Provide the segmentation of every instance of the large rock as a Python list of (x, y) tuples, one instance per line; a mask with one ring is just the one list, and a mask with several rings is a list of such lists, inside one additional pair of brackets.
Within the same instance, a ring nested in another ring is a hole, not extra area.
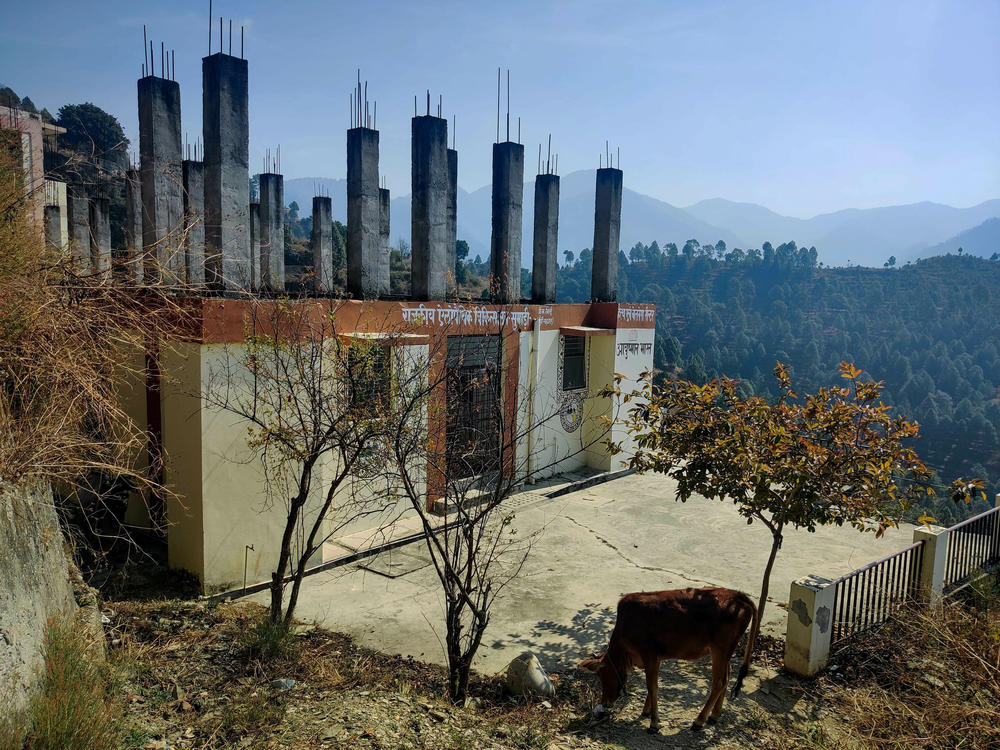
[(528, 695), (533, 694), (551, 697), (555, 695), (555, 690), (550, 679), (541, 666), (537, 658), (530, 652), (524, 652), (508, 664), (506, 683), (510, 692), (515, 695)]
[(37, 688), (44, 671), (43, 650), (47, 621), (72, 622), (77, 610), (70, 570), (71, 566), (65, 551), (64, 540), (53, 505), (51, 489), (41, 485), (27, 488), (0, 488), (0, 712), (15, 716), (23, 712), (30, 697)]

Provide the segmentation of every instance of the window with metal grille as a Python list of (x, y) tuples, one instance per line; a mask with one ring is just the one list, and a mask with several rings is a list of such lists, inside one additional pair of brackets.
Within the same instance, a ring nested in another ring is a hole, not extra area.
[(563, 381), (562, 386), (563, 390), (576, 390), (586, 388), (587, 384), (586, 375), (586, 337), (580, 336), (564, 336), (563, 365)]
[(388, 403), (390, 388), (390, 349), (379, 344), (363, 343), (350, 343), (348, 350), (348, 387), (350, 394), (350, 403), (353, 408), (364, 409), (375, 409)]
[(449, 478), (456, 479), (478, 476), (497, 471), (500, 467), (499, 444), (499, 415), (501, 391), (499, 373), (499, 336), (448, 337), (447, 401), (446, 446)]

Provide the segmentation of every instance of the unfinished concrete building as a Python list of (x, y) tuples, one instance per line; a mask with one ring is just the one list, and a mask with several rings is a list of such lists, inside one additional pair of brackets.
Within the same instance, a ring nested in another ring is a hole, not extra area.
[(314, 278), (313, 282), (315, 291), (322, 293), (332, 292), (334, 288), (333, 243), (332, 214), (332, 199), (327, 196), (314, 196), (312, 200), (312, 224), (310, 242), (310, 248), (312, 253)]
[(139, 170), (130, 167), (125, 174), (125, 222), (124, 231), (125, 247), (120, 268), (120, 277), (127, 283), (141, 283), (143, 278), (144, 263), (142, 213), (141, 180)]
[(102, 281), (110, 281), (111, 273), (111, 242), (110, 201), (103, 190), (97, 195), (91, 198), (88, 207), (88, 220), (90, 235), (90, 252), (91, 270), (95, 277)]
[(143, 238), (145, 266), (143, 273), (147, 284), (168, 284), (183, 283), (186, 275), (183, 239), (184, 230), (183, 203), (180, 87), (177, 82), (160, 76), (148, 75), (138, 80), (138, 95)]
[(458, 153), (456, 149), (452, 148), (447, 150), (448, 170), (448, 184), (447, 207), (447, 235), (448, 259), (447, 264), (447, 290), (449, 295), (454, 295), (457, 291), (456, 267), (457, 259), (457, 213), (458, 173)]
[(259, 288), (263, 290), (276, 291), (284, 290), (285, 283), (284, 232), (284, 200), (283, 175), (275, 173), (263, 173), (259, 175), (260, 183), (259, 224), (260, 236), (259, 274)]
[(204, 176), (204, 164), (200, 161), (187, 159), (182, 162), (183, 189), (183, 202), (185, 279), (186, 283), (195, 287), (202, 287), (206, 282), (205, 269)]
[(355, 127), (347, 131), (347, 292), (356, 298), (365, 299), (378, 296), (380, 233), (379, 158), (379, 131), (366, 127)]
[(260, 266), (261, 248), (260, 231), (260, 200), (249, 203), (249, 217), (250, 247), (251, 249), (249, 275), (250, 273), (250, 288), (255, 290), (260, 288), (261, 281)]
[(447, 119), (428, 115), (415, 117), (411, 121), (411, 294), (417, 300), (444, 300), (447, 293), (448, 233), (447, 213), (448, 195)]
[(558, 232), (560, 180), (558, 175), (548, 173), (536, 175), (534, 191), (533, 259), (532, 276), (532, 301), (536, 303), (551, 303), (555, 301), (558, 248)]
[(596, 180), (592, 283), (591, 298), (593, 302), (614, 302), (617, 298), (618, 257), (623, 183), (622, 170), (608, 167), (597, 170)]
[(521, 298), (521, 248), (524, 154), (523, 144), (507, 141), (493, 144), (492, 223), (491, 246), (491, 293), (493, 301), (499, 303), (518, 302)]
[(379, 194), (380, 213), (379, 218), (379, 273), (378, 288), (380, 297), (391, 293), (391, 276), (390, 272), (391, 264), (390, 229), (390, 206), (391, 198), (389, 189), (380, 187)]
[(66, 193), (67, 201), (68, 233), (69, 248), (76, 272), (82, 275), (88, 275), (92, 272), (90, 238), (90, 216), (89, 199), (86, 187), (80, 184), (68, 184)]
[[(655, 311), (648, 305), (553, 304), (558, 233), (559, 179), (553, 174), (539, 175), (535, 189), (535, 282), (530, 305), (521, 302), (521, 232), (524, 148), (511, 140), (493, 144), (492, 301), (475, 303), (443, 301), (454, 292), (458, 214), (458, 152), (448, 148), (448, 122), (430, 111), (411, 120), (411, 299), (373, 299), (390, 293), (390, 192), (379, 186), (379, 134), (362, 108), (347, 135), (348, 177), (346, 279), (350, 300), (321, 299), (339, 287), (340, 269), (333, 266), (332, 200), (325, 196), (314, 196), (311, 246), (315, 298), (266, 300), (284, 288), (285, 215), (283, 178), (278, 167), (259, 175), (260, 202), (249, 202), (247, 65), (244, 59), (217, 52), (203, 59), (204, 162), (177, 159), (179, 212), (189, 240), (184, 249), (188, 319), (182, 339), (127, 392), (129, 413), (162, 441), (165, 481), (172, 491), (165, 508), (169, 565), (194, 572), (205, 591), (232, 587), (246, 574), (249, 583), (270, 578), (285, 518), (283, 507), (267, 503), (267, 478), (244, 429), (234, 428), (232, 416), (205, 399), (216, 372), (246, 348), (248, 319), (293, 305), (311, 318), (336, 313), (338, 339), (376, 341), (391, 362), (418, 363), (417, 371), (443, 373), (442, 383), (466, 383), (462, 390), (443, 385), (430, 397), (443, 408), (427, 410), (428, 433), (437, 451), (422, 469), (429, 510), (448, 513), (447, 485), (442, 472), (471, 483), (485, 475), (486, 445), (496, 446), (501, 430), (498, 413), (521, 430), (529, 419), (541, 421), (532, 437), (503, 447), (503, 469), (529, 481), (532, 466), (544, 466), (538, 477), (585, 467), (607, 472), (613, 461), (599, 441), (604, 420), (613, 416), (615, 405), (597, 394), (619, 374), (633, 382), (652, 365)], [(617, 262), (621, 183), (619, 171), (616, 208), (613, 189), (608, 200), (599, 174), (595, 234), (595, 274), (614, 289), (598, 262)], [(166, 162), (163, 129), (179, 133), (179, 106), (172, 108), (175, 82), (147, 76), (149, 117), (158, 106), (166, 122), (147, 122), (152, 145), (151, 163)], [(153, 202), (146, 200), (146, 161), (140, 173), (142, 207), (132, 197), (129, 224), (143, 220), (143, 232), (162, 223), (144, 216), (172, 194), (153, 179)], [(206, 285), (214, 286), (213, 295), (198, 294), (198, 244), (205, 250)], [(144, 503), (133, 497), (128, 519), (141, 525), (153, 522)], [(326, 544), (313, 555), (312, 563), (328, 562), (339, 554), (337, 544)], [(389, 383), (402, 372), (394, 363), (375, 376)], [(204, 212), (204, 243), (196, 236), (199, 210)], [(340, 534), (366, 532), (361, 520)], [(616, 441), (627, 439), (618, 425), (609, 436)], [(356, 484), (368, 488), (370, 480), (359, 472)], [(203, 208), (196, 203), (203, 171)], [(413, 510), (392, 509), (413, 522)], [(263, 290), (264, 294), (242, 298), (247, 290)]]
[(220, 52), (203, 58), (203, 128), (205, 188), (204, 192), (206, 263), (207, 280), (213, 287), (224, 289), (251, 289), (253, 275), (250, 240), (248, 77), (247, 60)]

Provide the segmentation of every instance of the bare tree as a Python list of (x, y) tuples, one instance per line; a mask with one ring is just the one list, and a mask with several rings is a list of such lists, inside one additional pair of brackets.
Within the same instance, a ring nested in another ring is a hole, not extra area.
[(511, 322), (510, 310), (501, 307), (488, 310), (497, 322), (491, 326), (454, 324), (431, 341), (426, 358), (411, 361), (408, 367), (394, 374), (394, 391), (385, 440), (394, 482), (422, 523), (425, 542), (442, 589), (445, 606), (445, 643), (449, 674), (448, 691), (451, 701), (460, 702), (467, 696), (472, 663), (490, 621), (491, 610), (501, 592), (519, 575), (530, 551), (534, 534), (515, 528), (511, 498), (525, 482), (550, 473), (556, 464), (605, 441), (612, 421), (607, 418), (588, 436), (563, 455), (541, 462), (540, 451), (529, 449), (530, 437), (561, 415), (557, 400), (539, 414), (534, 384), (519, 387), (514, 377), (519, 327)]
[(246, 340), (230, 348), (222, 362), (211, 370), (203, 397), (205, 407), (228, 411), (247, 423), (252, 459), (262, 462), (267, 507), (280, 502), (285, 510), (285, 521), (270, 586), (270, 621), (285, 628), (291, 623), (303, 577), (321, 546), (346, 526), (367, 517), (389, 524), (395, 501), (390, 492), (376, 490), (377, 476), (384, 475), (377, 449), (389, 418), (388, 379), (391, 335), (364, 338), (340, 327), (337, 312), (343, 303), (333, 300), (270, 300), (252, 298), (247, 301)]

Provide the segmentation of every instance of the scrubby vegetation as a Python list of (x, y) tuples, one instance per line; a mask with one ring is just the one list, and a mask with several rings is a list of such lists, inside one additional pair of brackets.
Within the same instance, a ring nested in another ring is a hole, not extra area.
[(830, 689), (828, 701), (844, 719), (844, 730), (864, 747), (883, 749), (942, 748), (986, 749), (1000, 747), (1000, 588), (995, 578), (985, 578), (956, 600), (934, 610), (916, 608), (904, 610), (887, 626), (853, 642), (833, 657), (835, 668), (822, 682)]
[(103, 644), (90, 642), (84, 630), (53, 622), (49, 624), (46, 632), (44, 662), (45, 671), (39, 692), (31, 700), (26, 717), (0, 716), (0, 748), (32, 750), (104, 750), (118, 747), (127, 742), (129, 735), (128, 727), (121, 717), (122, 709), (120, 697), (111, 688), (111, 676), (103, 664), (102, 653)]

